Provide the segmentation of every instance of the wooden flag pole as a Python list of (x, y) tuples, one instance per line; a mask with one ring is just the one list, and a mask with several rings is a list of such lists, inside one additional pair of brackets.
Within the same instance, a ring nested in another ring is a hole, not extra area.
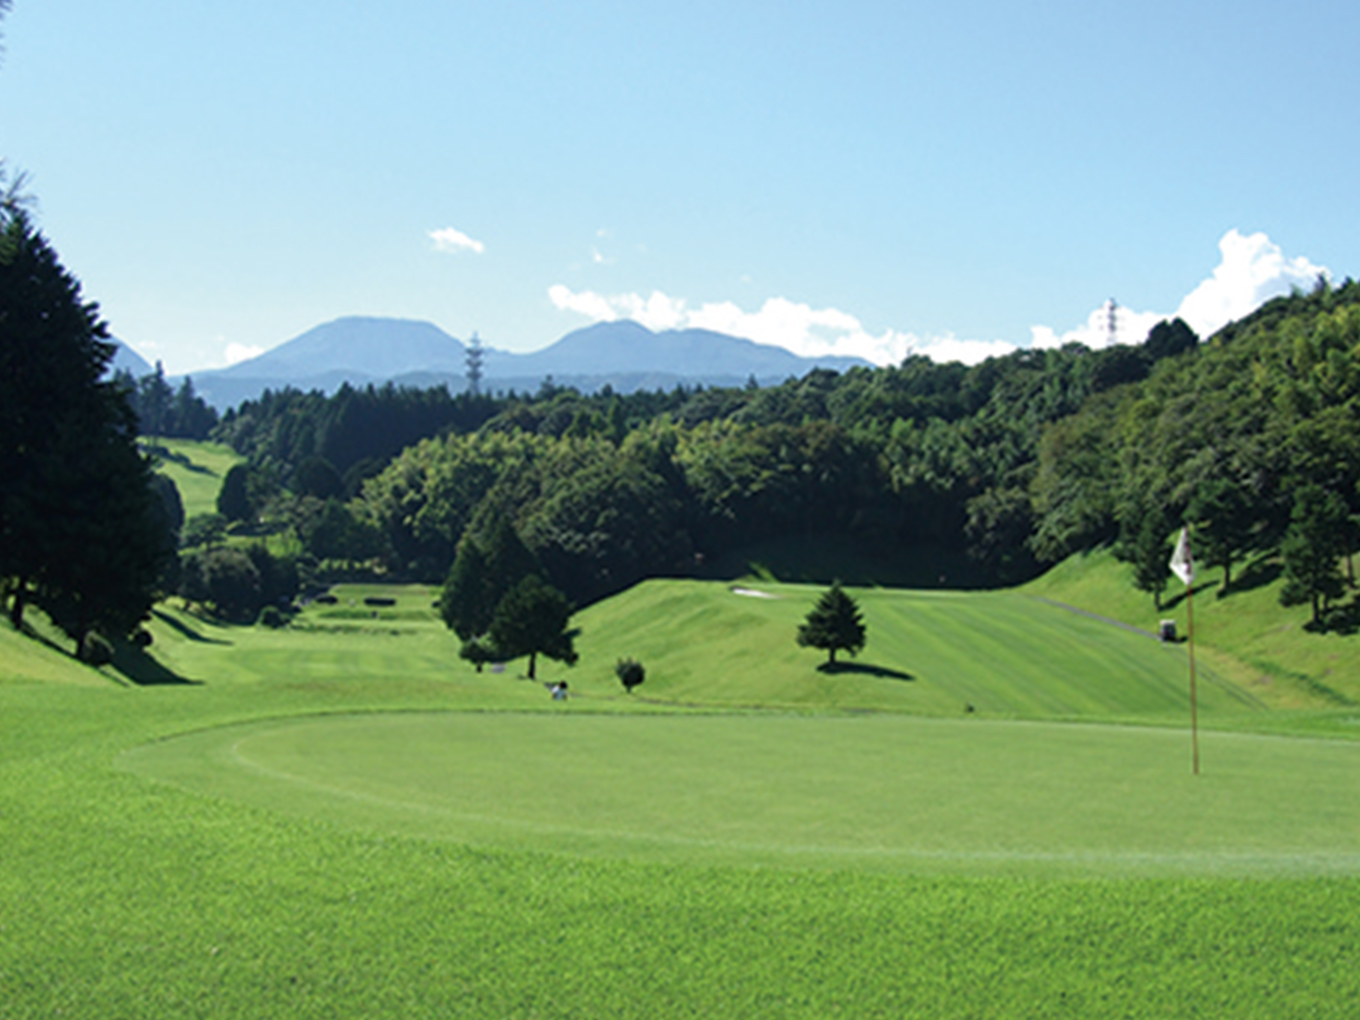
[(1193, 557), (1190, 546), (1190, 527), (1184, 525), (1168, 568), (1186, 584), (1187, 624), (1187, 634), (1189, 658), (1193, 774), (1198, 776), (1200, 772), (1197, 715), (1197, 682), (1194, 652), (1193, 591), (1195, 575)]
[(1192, 726), (1192, 750), (1193, 774), (1199, 776), (1200, 768), (1197, 725), (1197, 697), (1196, 670), (1194, 650), (1193, 597), (1193, 584), (1187, 588), (1187, 611), (1188, 619), (1187, 626), (1188, 636), (1191, 718)]

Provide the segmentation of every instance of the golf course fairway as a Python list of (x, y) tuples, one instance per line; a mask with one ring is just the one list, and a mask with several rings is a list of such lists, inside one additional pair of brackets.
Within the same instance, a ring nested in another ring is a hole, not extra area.
[(1191, 776), (1188, 732), (1161, 728), (901, 717), (762, 714), (636, 716), (591, 714), (568, 707), (552, 713), (409, 712), (302, 716), (208, 729), (136, 747), (119, 756), (120, 767), (207, 795), (350, 828), (508, 849), (659, 860), (912, 872), (1006, 872), (1069, 874), (1307, 875), (1360, 873), (1360, 743), (1222, 733), (1203, 734), (1204, 774)]

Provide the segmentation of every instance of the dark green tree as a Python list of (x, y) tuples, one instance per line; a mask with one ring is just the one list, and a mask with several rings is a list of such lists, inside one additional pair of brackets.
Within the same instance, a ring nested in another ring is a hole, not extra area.
[(239, 463), (232, 466), (224, 477), (216, 502), (217, 510), (228, 522), (248, 521), (253, 517), (254, 511), (249, 496), (249, 468), (244, 464)]
[(251, 556), (242, 548), (222, 546), (206, 551), (201, 556), (203, 586), (206, 591), (206, 600), (217, 614), (225, 619), (246, 622), (256, 618), (265, 601), (260, 573)]
[(489, 601), (489, 581), (486, 558), (479, 543), (470, 535), (465, 535), (459, 545), (454, 561), (442, 590), (440, 601), (440, 613), (446, 624), (465, 642), (473, 641), (488, 628), (494, 615), (495, 603)]
[(1231, 585), (1231, 568), (1235, 559), (1247, 546), (1250, 535), (1252, 507), (1243, 488), (1227, 478), (1209, 478), (1197, 486), (1187, 509), (1187, 517), (1197, 525), (1194, 532), (1201, 559), (1208, 565), (1223, 567), (1224, 573), (1219, 595), (1226, 594)]
[(824, 649), (829, 653), (828, 664), (834, 664), (837, 650), (843, 649), (854, 656), (863, 648), (866, 638), (866, 631), (858, 605), (843, 589), (838, 581), (822, 595), (797, 632), (797, 642), (800, 646)]
[(166, 380), (163, 363), (157, 360), (154, 372), (142, 377), (137, 384), (137, 407), (140, 431), (145, 435), (154, 437), (171, 435), (174, 431), (172, 420), (174, 392)]
[(542, 571), (535, 556), (524, 544), (507, 515), (497, 514), (482, 536), (470, 528), (461, 541), (441, 594), (440, 609), (446, 623), (464, 642), (485, 633), (490, 627), (498, 605), (508, 592), (527, 576), (540, 576)]
[(505, 595), (498, 605), (488, 633), (492, 645), (505, 660), (529, 655), (529, 679), (536, 679), (536, 661), (539, 654), (573, 666), (579, 657), (573, 646), (576, 632), (568, 629), (572, 610), (567, 597), (532, 573), (525, 577)]
[(1151, 361), (1155, 361), (1176, 355), (1197, 346), (1200, 339), (1182, 319), (1178, 317), (1172, 320), (1164, 320), (1155, 325), (1147, 336), (1144, 347)]
[(25, 605), (36, 599), (77, 642), (96, 626), (115, 636), (130, 631), (149, 609), (168, 545), (163, 521), (158, 521), (149, 464), (136, 447), (136, 421), (122, 385), (103, 381), (114, 350), (95, 304), (83, 302), (78, 281), (61, 265), (54, 250), (30, 222), (23, 197), (7, 187), (0, 196), (0, 480), (0, 577), (9, 593), (11, 622), (21, 626)]
[(645, 679), (645, 669), (641, 663), (631, 658), (625, 658), (617, 661), (615, 669), (616, 674), (628, 694), (632, 693), (633, 689), (643, 683)]
[(171, 410), (172, 433), (174, 436), (201, 440), (206, 439), (218, 420), (218, 415), (195, 391), (192, 379), (186, 375), (175, 394)]
[(1344, 580), (1338, 563), (1345, 550), (1345, 532), (1349, 515), (1344, 501), (1333, 492), (1309, 483), (1298, 490), (1291, 515), (1291, 522), (1281, 545), (1281, 554), (1284, 561), (1284, 583), (1279, 594), (1283, 605), (1311, 604), (1313, 625), (1318, 624), (1328, 601), (1340, 597), (1344, 591)]
[(1170, 574), (1169, 562), (1173, 551), (1169, 537), (1171, 527), (1164, 511), (1158, 506), (1135, 513), (1125, 521), (1125, 532), (1132, 535), (1122, 543), (1121, 552), (1133, 565), (1134, 583), (1137, 588), (1153, 595), (1155, 608), (1161, 611), (1161, 597), (1167, 586)]
[(294, 493), (299, 496), (310, 496), (323, 500), (340, 497), (344, 494), (345, 488), (342, 478), (331, 463), (323, 457), (311, 457), (301, 463), (294, 472)]
[(188, 519), (182, 531), (182, 546), (187, 549), (202, 546), (213, 546), (222, 542), (226, 532), (226, 519), (218, 513), (204, 513), (195, 515)]

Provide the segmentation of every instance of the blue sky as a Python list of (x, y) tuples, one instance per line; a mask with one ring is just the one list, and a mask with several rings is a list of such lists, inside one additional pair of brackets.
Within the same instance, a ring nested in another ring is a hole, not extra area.
[(1206, 327), (1326, 268), (1337, 278), (1360, 275), (1360, 206), (1353, 200), (1360, 147), (1351, 109), (1360, 93), (1360, 4), (1336, 2), (1049, 2), (520, 3), (138, 0), (14, 0), (0, 73), (0, 156), (29, 175), (41, 226), (121, 338), (174, 373), (224, 364), (344, 314), (421, 318), (504, 349), (534, 350), (595, 319), (629, 314), (654, 327), (707, 325), (808, 353), (836, 350), (893, 362), (909, 349), (967, 357), (1076, 336), (1100, 342), (1101, 303), (1119, 300), (1121, 339), (1136, 339), (1158, 315), (1184, 312)]

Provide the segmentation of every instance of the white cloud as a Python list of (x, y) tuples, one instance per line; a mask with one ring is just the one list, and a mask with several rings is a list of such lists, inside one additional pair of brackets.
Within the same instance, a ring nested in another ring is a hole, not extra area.
[(224, 355), (225, 361), (228, 366), (254, 358), (264, 353), (264, 348), (232, 342), (226, 345)]
[[(1020, 346), (1004, 340), (960, 338), (950, 333), (928, 337), (887, 328), (879, 334), (868, 330), (855, 315), (835, 308), (816, 308), (781, 297), (769, 298), (757, 311), (747, 311), (731, 301), (705, 303), (697, 307), (662, 292), (605, 295), (588, 290), (576, 292), (559, 283), (549, 288), (548, 294), (556, 308), (581, 314), (597, 322), (629, 318), (653, 330), (703, 328), (783, 348), (803, 356), (854, 355), (879, 365), (899, 364), (907, 355), (922, 354), (938, 362), (959, 361), (969, 365), (1014, 352)], [(1115, 308), (1113, 343), (1141, 344), (1155, 323), (1178, 315), (1205, 337), (1230, 321), (1247, 315), (1265, 301), (1298, 286), (1311, 289), (1318, 276), (1331, 274), (1303, 257), (1287, 259), (1263, 232), (1246, 236), (1232, 229), (1220, 240), (1221, 264), (1186, 297), (1174, 313)], [(1084, 323), (1061, 334), (1047, 326), (1031, 327), (1031, 347), (1047, 349), (1075, 341), (1096, 349), (1110, 344), (1110, 301), (1093, 310)]]
[[(1310, 290), (1320, 276), (1331, 277), (1330, 270), (1314, 264), (1303, 256), (1287, 260), (1279, 246), (1261, 232), (1245, 236), (1233, 228), (1219, 241), (1220, 264), (1184, 298), (1174, 314), (1117, 308), (1115, 343), (1141, 344), (1154, 324), (1177, 315), (1202, 337), (1207, 337), (1228, 323), (1246, 316), (1270, 298), (1289, 293), (1294, 286)], [(1108, 302), (1089, 314), (1086, 323), (1059, 335), (1048, 326), (1032, 326), (1032, 347), (1056, 347), (1069, 342), (1079, 342), (1095, 349), (1109, 345), (1109, 306)]]
[(1279, 246), (1271, 242), (1266, 234), (1261, 232), (1244, 236), (1233, 228), (1219, 241), (1221, 262), (1210, 277), (1199, 284), (1182, 302), (1177, 314), (1203, 337), (1230, 322), (1245, 317), (1270, 298), (1290, 293), (1294, 286), (1310, 291), (1320, 276), (1331, 278), (1329, 269), (1312, 264), (1305, 256), (1287, 260)]
[(970, 364), (1015, 350), (1015, 346), (1003, 341), (961, 340), (953, 336), (923, 337), (890, 329), (877, 334), (867, 329), (855, 315), (833, 308), (816, 308), (781, 297), (767, 299), (757, 311), (746, 311), (732, 301), (711, 302), (692, 309), (685, 300), (655, 290), (649, 295), (630, 293), (608, 296), (590, 291), (574, 292), (560, 283), (549, 288), (549, 297), (555, 306), (602, 322), (628, 318), (654, 330), (694, 328), (711, 330), (786, 349), (803, 356), (857, 356), (879, 365), (898, 364), (911, 353), (925, 354), (938, 361), (960, 360)]
[(480, 254), (486, 250), (483, 242), (474, 239), (452, 226), (440, 229), (428, 231), (428, 236), (433, 240), (436, 251), (452, 253), (465, 250)]

